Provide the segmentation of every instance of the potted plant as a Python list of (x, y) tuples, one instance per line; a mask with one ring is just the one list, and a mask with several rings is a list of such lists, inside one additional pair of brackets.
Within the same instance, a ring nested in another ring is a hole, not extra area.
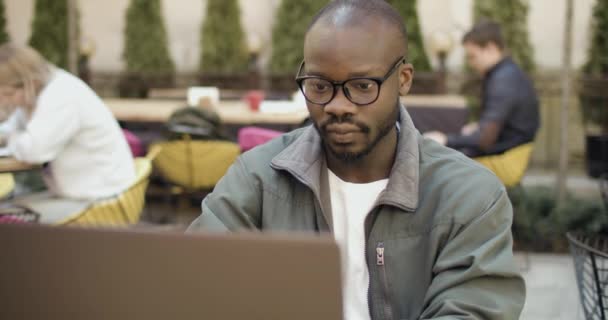
[(593, 177), (597, 177), (608, 172), (608, 56), (608, 0), (597, 0), (593, 12), (592, 20), (591, 41), (588, 50), (588, 57), (583, 69), (583, 73), (580, 82), (580, 100), (586, 135), (586, 161), (588, 174)]
[(8, 34), (6, 31), (6, 25), (5, 10), (5, 6), (3, 1), (1, 1), (0, 4), (0, 44), (3, 43), (8, 42), (10, 39)]
[(32, 23), (32, 31), (29, 41), (29, 45), (35, 49), (50, 62), (61, 68), (67, 68), (68, 62), (68, 39), (67, 0), (36, 0), (35, 3), (34, 15)]
[(173, 87), (174, 75), (174, 65), (170, 57), (167, 45), (167, 35), (163, 20), (160, 0), (131, 0), (126, 15), (125, 40), (123, 58), (126, 64), (126, 70), (121, 77), (119, 85), (119, 96), (146, 98), (150, 88), (161, 87)]
[(206, 7), (206, 17), (201, 27), (201, 53), (199, 65), (200, 75), (200, 84), (215, 86), (227, 89), (250, 89), (258, 86), (253, 76), (249, 71), (249, 53), (245, 35), (240, 21), (241, 15), (238, 0), (208, 0)]
[(272, 34), (272, 53), (270, 63), (269, 84), (272, 91), (286, 92), (288, 95), (297, 90), (297, 86), (295, 82), (295, 74), (299, 65), (303, 59), (303, 44), (306, 31), (314, 15), (330, 1), (327, 0), (282, 0), (276, 14), (276, 21), (273, 27)]
[(410, 93), (415, 94), (433, 94), (444, 93), (445, 87), (445, 79), (440, 72), (433, 72), (424, 48), (423, 38), (421, 33), (417, 11), (417, 1), (387, 0), (400, 14), (404, 19), (408, 34), (408, 62), (414, 66), (415, 74)]

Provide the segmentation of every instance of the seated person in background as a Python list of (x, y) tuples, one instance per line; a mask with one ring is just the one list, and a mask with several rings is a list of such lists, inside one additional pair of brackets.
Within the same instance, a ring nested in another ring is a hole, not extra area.
[[(460, 134), (445, 135), (439, 132), (429, 132), (424, 135), (442, 144), (461, 151), (470, 157), (476, 157), (501, 154), (518, 146), (532, 142), (539, 127), (539, 111), (537, 95), (529, 78), (515, 63), (512, 59), (505, 54), (505, 48), (500, 26), (493, 22), (485, 21), (476, 25), (464, 37), (462, 41), (466, 52), (467, 60), (472, 69), (483, 76), (481, 103), (481, 113), (479, 123), (472, 123), (465, 126)], [(500, 177), (500, 172), (494, 172)]]
[(525, 287), (513, 258), (511, 233), (512, 209), (504, 187), (494, 176), (463, 155), (420, 136), (406, 110), (399, 102), (399, 96), (408, 93), (413, 77), (413, 66), (407, 62), (407, 33), (403, 18), (384, 0), (336, 0), (329, 3), (312, 21), (304, 40), (304, 58), (296, 79), (304, 95), (313, 125), (293, 131), (241, 155), (202, 203), (202, 214), (190, 225), (189, 232), (200, 230), (231, 232), (251, 230), (332, 233), (341, 249), (343, 277), (344, 319), (518, 319), (525, 300)]
[[(53, 66), (42, 58), (37, 52), (28, 47), (21, 47), (8, 43), (0, 46), (0, 108), (11, 115), (1, 128), (6, 134), (7, 147), (16, 159), (30, 164), (44, 164), (43, 175), (49, 191), (46, 196), (35, 196), (33, 201), (55, 197), (65, 200), (67, 206), (71, 199), (86, 206), (87, 201), (112, 196), (124, 191), (135, 179), (134, 161), (124, 136), (115, 118), (99, 97), (82, 81), (69, 73)], [(26, 199), (15, 201), (25, 206), (32, 204)]]

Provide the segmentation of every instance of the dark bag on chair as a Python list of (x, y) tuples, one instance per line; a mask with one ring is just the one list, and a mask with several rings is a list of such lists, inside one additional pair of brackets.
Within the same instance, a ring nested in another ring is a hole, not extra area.
[(217, 113), (212, 110), (192, 107), (185, 107), (175, 111), (170, 117), (166, 125), (166, 137), (171, 140), (182, 139), (186, 135), (193, 139), (206, 140), (227, 140), (227, 136), (224, 134), (221, 121)]

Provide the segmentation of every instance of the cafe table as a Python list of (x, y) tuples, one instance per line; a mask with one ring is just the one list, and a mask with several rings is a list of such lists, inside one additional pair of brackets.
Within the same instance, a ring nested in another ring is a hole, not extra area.
[[(466, 124), (469, 114), (466, 99), (458, 95), (409, 95), (400, 98), (418, 130), (424, 132), (436, 130), (448, 133), (457, 133)], [(281, 131), (288, 131), (298, 127), (308, 118), (308, 112), (304, 107), (291, 112), (268, 112), (252, 111), (243, 100), (222, 100), (219, 104), (213, 107), (231, 136), (236, 136), (235, 133), (244, 126), (260, 126)], [(115, 98), (103, 100), (116, 118), (123, 123), (128, 123), (127, 128), (134, 128), (138, 131), (154, 132), (158, 131), (155, 125), (166, 123), (173, 112), (186, 106), (186, 100), (158, 99), (124, 99)], [(281, 102), (273, 101), (274, 105)]]
[[(167, 121), (173, 112), (186, 106), (185, 101), (145, 99), (105, 99), (104, 101), (116, 118), (118, 120), (123, 122), (140, 123), (163, 123)], [(305, 109), (300, 111), (288, 112), (268, 112), (252, 111), (244, 101), (221, 101), (219, 104), (213, 107), (224, 124), (231, 125), (241, 125), (239, 126), (264, 124), (275, 125), (297, 125), (303, 122), (309, 114)]]
[(40, 166), (21, 162), (14, 158), (15, 157), (0, 157), (0, 173), (6, 173), (24, 171), (33, 170), (41, 167)]
[(417, 129), (422, 133), (430, 131), (440, 131), (446, 133), (459, 133), (461, 129), (468, 121), (469, 113), (466, 100), (463, 96), (455, 95), (407, 95), (400, 100), (402, 102), (412, 119)]

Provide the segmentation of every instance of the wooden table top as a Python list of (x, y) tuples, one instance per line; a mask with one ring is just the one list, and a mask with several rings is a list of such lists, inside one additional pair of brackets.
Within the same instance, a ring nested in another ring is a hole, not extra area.
[(38, 165), (34, 165), (26, 163), (21, 162), (17, 160), (13, 157), (0, 157), (0, 173), (7, 173), (12, 172), (25, 171), (35, 169), (41, 167)]
[[(118, 120), (132, 122), (154, 122), (161, 123), (166, 122), (172, 113), (176, 110), (182, 108), (186, 105), (185, 101), (176, 100), (144, 99), (105, 99), (104, 101)], [(221, 101), (219, 105), (214, 107), (222, 121), (226, 124), (248, 125), (253, 124), (283, 124), (296, 125), (302, 123), (308, 116), (308, 111), (304, 109), (292, 112), (259, 112), (251, 111), (245, 102), (238, 100), (234, 101)], [(400, 100), (408, 107), (466, 108), (466, 98), (456, 95), (407, 95)]]
[(401, 100), (406, 106), (419, 107), (444, 108), (467, 108), (467, 102), (465, 97), (458, 95), (407, 95), (401, 98)]
[[(185, 102), (166, 100), (138, 99), (106, 99), (104, 101), (118, 120), (122, 121), (139, 122), (165, 122), (175, 110), (182, 108), (186, 105)], [(228, 124), (237, 124), (244, 125), (260, 123), (269, 124), (299, 124), (308, 116), (308, 112), (304, 109), (300, 111), (276, 113), (258, 112), (251, 111), (245, 102), (239, 101), (222, 101), (215, 109), (223, 123)]]

